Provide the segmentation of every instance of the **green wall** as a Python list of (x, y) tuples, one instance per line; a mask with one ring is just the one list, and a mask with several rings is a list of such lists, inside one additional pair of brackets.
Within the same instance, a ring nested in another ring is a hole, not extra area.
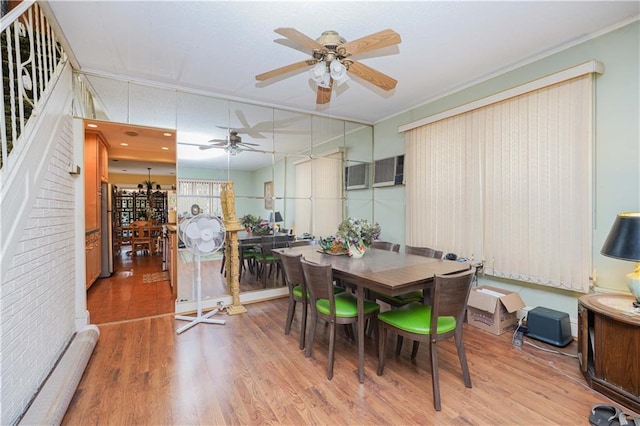
[[(600, 249), (618, 212), (640, 210), (640, 137), (639, 133), (640, 101), (640, 23), (635, 22), (601, 36), (442, 98), (431, 101), (374, 125), (374, 158), (378, 159), (404, 153), (404, 136), (398, 132), (398, 126), (448, 110), (565, 69), (595, 59), (601, 61), (605, 67), (604, 74), (597, 76), (595, 94), (595, 140), (593, 164), (593, 207), (594, 227), (592, 233), (593, 266), (597, 277), (596, 287), (617, 291), (627, 291), (623, 276), (634, 268), (631, 263), (611, 259), (600, 255)], [(505, 288), (519, 292), (529, 307), (543, 306), (569, 313), (574, 319), (577, 314), (577, 299), (581, 294), (547, 288), (513, 281), (499, 280), (483, 277), (481, 283)], [(382, 226), (384, 239), (404, 244), (405, 234), (404, 187), (374, 189), (374, 206), (375, 218)]]

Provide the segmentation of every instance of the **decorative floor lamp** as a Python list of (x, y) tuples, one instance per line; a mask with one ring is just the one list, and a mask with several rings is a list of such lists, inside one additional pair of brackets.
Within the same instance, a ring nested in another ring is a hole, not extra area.
[(227, 312), (231, 315), (239, 314), (247, 312), (246, 308), (240, 304), (239, 289), (239, 266), (238, 231), (244, 229), (236, 217), (235, 202), (235, 197), (232, 180), (222, 185), (221, 198), (224, 220), (223, 222), (227, 233), (227, 239), (228, 243), (225, 249), (225, 253), (226, 263), (225, 267), (227, 271), (227, 288), (232, 296), (232, 305), (227, 308)]

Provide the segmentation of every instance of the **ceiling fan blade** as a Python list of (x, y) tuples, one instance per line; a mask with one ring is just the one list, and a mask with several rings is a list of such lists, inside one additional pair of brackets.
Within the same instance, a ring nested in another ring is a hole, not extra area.
[(238, 142), (237, 145), (241, 145), (254, 146), (259, 146), (259, 144), (246, 142)]
[[(243, 130), (246, 129), (250, 129), (251, 127), (243, 111), (239, 110), (236, 110), (235, 113), (236, 116), (240, 122), (242, 126), (244, 126)], [(239, 133), (242, 133), (238, 130), (235, 130)]]
[(312, 59), (303, 61), (287, 65), (255, 76), (256, 80), (263, 81), (284, 74), (295, 71), (308, 66), (313, 65), (314, 61)]
[(316, 104), (325, 104), (329, 102), (331, 97), (332, 88), (326, 88), (318, 85), (317, 90), (317, 95)]
[(273, 31), (307, 48), (311, 51), (316, 50), (326, 50), (324, 46), (313, 39), (310, 38), (304, 34), (293, 28), (278, 28)]
[(376, 70), (358, 62), (352, 62), (347, 71), (387, 91), (394, 89), (398, 81)]
[(236, 110), (236, 115), (238, 119), (243, 127), (241, 128), (231, 129), (239, 133), (246, 134), (255, 139), (260, 138), (262, 139), (266, 137), (260, 132), (260, 128), (264, 123), (264, 122), (251, 126), (245, 115), (243, 111), (239, 110)]
[(401, 42), (400, 35), (391, 29), (387, 29), (352, 41), (345, 43), (338, 47), (338, 52), (341, 52), (341, 48), (345, 50), (344, 56), (353, 55), (398, 44)]

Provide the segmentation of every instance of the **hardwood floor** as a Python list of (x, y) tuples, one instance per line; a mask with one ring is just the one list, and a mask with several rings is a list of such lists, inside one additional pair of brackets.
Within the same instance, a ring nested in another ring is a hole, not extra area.
[[(124, 246), (114, 262), (114, 272), (111, 277), (99, 278), (87, 291), (87, 308), (90, 313), (91, 324), (101, 324), (136, 319), (175, 312), (175, 303), (168, 278), (157, 282), (144, 282), (145, 274), (158, 274), (162, 272), (162, 254), (132, 256), (127, 254), (130, 246)], [(202, 261), (203, 297), (216, 297), (226, 293), (226, 283), (224, 275), (220, 273), (221, 260)], [(194, 268), (191, 260), (192, 254), (178, 255), (179, 269), (179, 281), (185, 283), (194, 281)], [(253, 274), (244, 270), (240, 282), (240, 292), (253, 291), (264, 288), (262, 282)], [(192, 291), (189, 285), (178, 294), (178, 298), (190, 299)], [(282, 283), (276, 283), (276, 274), (273, 273), (268, 284), (269, 288)]]
[[(301, 314), (298, 308), (290, 335), (283, 334), (287, 303), (285, 298), (248, 305), (246, 314), (225, 317), (226, 325), (200, 324), (178, 336), (175, 331), (182, 323), (167, 315), (100, 326), (100, 338), (63, 421), (64, 425), (140, 425), (307, 424), (343, 424), (347, 425), (394, 424), (542, 425), (557, 424), (588, 425), (589, 408), (598, 403), (616, 404), (588, 387), (579, 370), (577, 359), (525, 345), (521, 348), (512, 346), (510, 333), (495, 336), (465, 325), (465, 342), (473, 388), (465, 389), (453, 341), (439, 343), (442, 412), (433, 410), (428, 349), (422, 346), (415, 362), (410, 360), (410, 345), (406, 343), (400, 357), (393, 357), (394, 346), (390, 340), (384, 376), (376, 376), (377, 359), (373, 339), (366, 340), (365, 384), (357, 382), (357, 346), (343, 335), (337, 338), (334, 377), (330, 382), (326, 377), (328, 329), (319, 323), (312, 357), (307, 359), (297, 345)], [(562, 351), (576, 353), (575, 342)]]
[(157, 315), (175, 312), (175, 305), (168, 279), (155, 282), (144, 283), (144, 274), (162, 273), (162, 257), (159, 253), (151, 256), (132, 256), (125, 254), (130, 248), (124, 246), (119, 255), (115, 259), (113, 276), (98, 279), (87, 291), (87, 308), (90, 313), (91, 324), (100, 324), (142, 318)]

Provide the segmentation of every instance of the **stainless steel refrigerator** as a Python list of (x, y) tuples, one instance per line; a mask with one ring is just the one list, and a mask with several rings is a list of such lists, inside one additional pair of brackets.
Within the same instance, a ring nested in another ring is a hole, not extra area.
[(102, 251), (101, 266), (102, 264), (100, 277), (109, 277), (114, 271), (113, 234), (113, 222), (115, 217), (114, 212), (114, 205), (113, 205), (115, 198), (113, 193), (114, 189), (112, 185), (107, 183), (102, 183), (101, 192), (101, 245)]

